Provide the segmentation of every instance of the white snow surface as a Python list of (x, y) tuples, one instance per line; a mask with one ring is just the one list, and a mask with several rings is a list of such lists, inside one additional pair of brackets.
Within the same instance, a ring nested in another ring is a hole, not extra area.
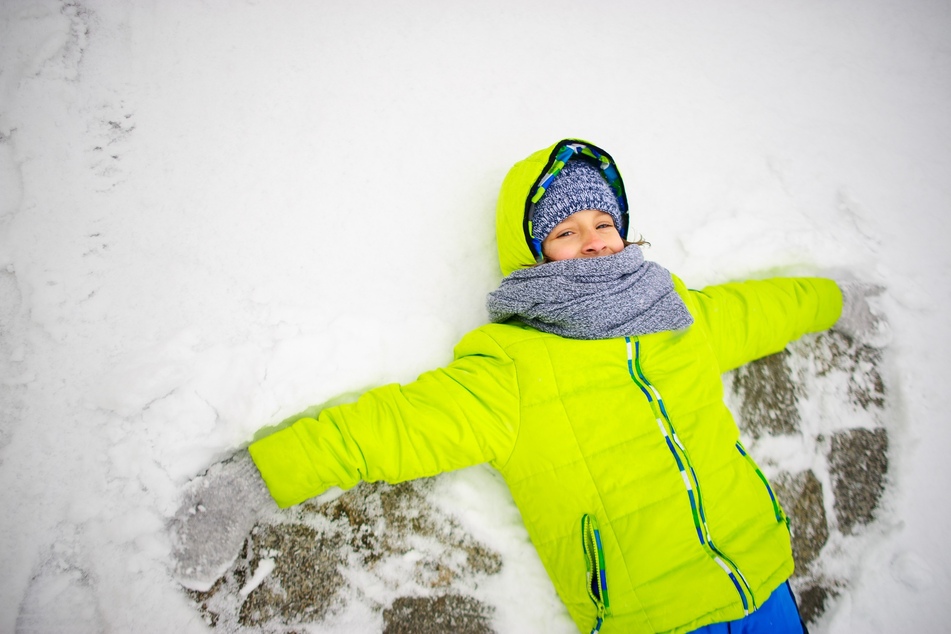
[[(693, 285), (771, 274), (823, 273), (872, 281), (888, 287), (882, 305), (892, 325), (888, 383), (892, 410), (890, 483), (877, 533), (849, 556), (853, 581), (819, 625), (819, 632), (943, 632), (951, 615), (951, 550), (945, 529), (950, 440), (948, 375), (951, 173), (951, 4), (943, 0), (598, 2), (541, 1), (413, 2), (5, 0), (0, 9), (0, 630), (203, 632), (207, 628), (169, 573), (167, 522), (188, 479), (250, 441), (255, 431), (316, 403), (387, 382), (405, 382), (450, 360), (453, 343), (485, 320), (484, 297), (500, 279), (494, 244), (494, 202), (503, 175), (514, 161), (565, 136), (588, 138), (615, 155), (629, 190), (634, 228), (653, 243), (647, 253)], [(446, 476), (438, 489), (470, 531), (503, 554), (506, 570), (489, 584), (499, 632), (572, 630), (501, 486), (479, 467)], [(380, 617), (356, 608), (318, 631), (370, 631)]]

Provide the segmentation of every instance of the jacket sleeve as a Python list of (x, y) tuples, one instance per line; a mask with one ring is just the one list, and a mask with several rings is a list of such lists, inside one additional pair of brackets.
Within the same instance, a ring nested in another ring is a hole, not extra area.
[(518, 389), (514, 364), (492, 338), (477, 329), (465, 337), (455, 348), (455, 360), (447, 367), (422, 374), (416, 381), (402, 386), (394, 384), (370, 390), (354, 403), (326, 409), (316, 418), (305, 418), (252, 444), (248, 449), (278, 505), (286, 508), (319, 494), (332, 486), (350, 488), (362, 480), (395, 482), (424, 477), (485, 462), (504, 461), (513, 449), (518, 421)]
[(836, 322), (842, 310), (842, 294), (834, 281), (821, 278), (775, 278), (771, 279), (725, 284), (690, 292), (690, 308), (700, 325), (706, 329), (722, 372), (731, 370), (751, 361), (780, 351), (790, 342), (807, 333), (826, 330)]

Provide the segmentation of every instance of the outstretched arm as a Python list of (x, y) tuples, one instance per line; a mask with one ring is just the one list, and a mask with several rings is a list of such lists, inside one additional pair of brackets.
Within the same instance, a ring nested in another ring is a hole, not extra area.
[(504, 461), (513, 448), (518, 420), (518, 387), (513, 363), (486, 333), (474, 331), (455, 348), (456, 360), (445, 368), (425, 373), (409, 385), (388, 385), (367, 392), (356, 403), (326, 409), (316, 418), (303, 418), (287, 428), (253, 443), (249, 450), (275, 500), (282, 507), (294, 505), (335, 486), (349, 488), (362, 480), (396, 482), (427, 476), (485, 462)]
[(688, 305), (702, 327), (708, 328), (710, 340), (723, 373), (754, 360), (780, 351), (790, 342), (807, 333), (825, 330), (834, 325), (842, 311), (842, 294), (834, 281), (822, 278), (775, 278), (769, 279), (711, 286), (699, 291), (690, 291)]

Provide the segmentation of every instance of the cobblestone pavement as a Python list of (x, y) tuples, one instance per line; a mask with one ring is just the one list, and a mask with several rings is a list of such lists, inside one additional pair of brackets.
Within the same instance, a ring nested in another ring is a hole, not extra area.
[[(846, 548), (850, 540), (860, 539), (871, 528), (888, 483), (888, 403), (883, 374), (883, 350), (859, 344), (834, 330), (797, 341), (782, 352), (752, 363), (733, 373), (731, 400), (744, 436), (751, 438), (749, 450), (765, 468), (790, 519), (793, 551), (797, 566), (792, 582), (806, 623), (816, 622), (850, 581), (843, 571), (852, 569), (844, 559), (853, 549)], [(813, 465), (805, 470), (798, 466), (805, 463)], [(770, 444), (783, 449), (770, 452)]]

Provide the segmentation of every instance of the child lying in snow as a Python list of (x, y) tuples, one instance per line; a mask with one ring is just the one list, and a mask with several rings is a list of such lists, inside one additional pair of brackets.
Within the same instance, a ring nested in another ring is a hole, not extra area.
[(869, 287), (816, 278), (784, 278), (719, 285), (694, 292), (660, 265), (644, 260), (640, 245), (627, 242), (628, 206), (622, 179), (610, 155), (590, 143), (568, 138), (514, 165), (503, 183), (497, 210), (498, 249), (504, 280), (487, 300), (492, 322), (466, 335), (454, 350), (454, 362), (403, 386), (389, 385), (369, 391), (355, 403), (327, 409), (259, 441), (196, 481), (173, 522), (177, 574), (184, 585), (204, 590), (230, 565), (259, 513), (268, 505), (293, 506), (334, 486), (350, 488), (362, 480), (398, 482), (488, 462), (504, 476), (547, 571), (579, 629), (610, 632), (689, 632), (694, 631), (803, 632), (801, 621), (787, 582), (793, 571), (788, 522), (765, 477), (743, 447), (737, 428), (723, 401), (721, 373), (780, 350), (803, 334), (835, 326), (849, 335), (870, 338), (884, 326), (868, 309)]

